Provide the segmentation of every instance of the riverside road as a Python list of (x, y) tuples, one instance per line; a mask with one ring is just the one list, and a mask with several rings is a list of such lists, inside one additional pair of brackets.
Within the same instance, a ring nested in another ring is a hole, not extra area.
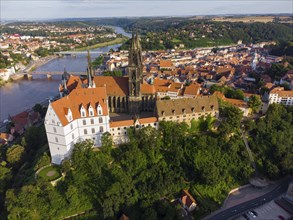
[(222, 211), (210, 217), (204, 219), (211, 220), (225, 220), (230, 218), (239, 216), (240, 215), (246, 211), (257, 207), (274, 199), (278, 197), (286, 191), (290, 182), (293, 181), (293, 177), (288, 177), (272, 191), (262, 196), (255, 199), (251, 200)]

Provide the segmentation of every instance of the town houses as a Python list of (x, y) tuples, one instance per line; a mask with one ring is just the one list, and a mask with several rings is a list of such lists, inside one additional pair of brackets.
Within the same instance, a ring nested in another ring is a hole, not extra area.
[(288, 106), (293, 106), (293, 92), (292, 90), (288, 91), (285, 91), (283, 87), (276, 87), (270, 91), (269, 98), (269, 102), (270, 104), (275, 103), (282, 104)]
[[(39, 23), (33, 23), (29, 24), (22, 24), (4, 25), (2, 33), (0, 35), (0, 80), (6, 81), (14, 75), (18, 71), (29, 71), (33, 69), (33, 65), (28, 64), (42, 63), (52, 59), (53, 52), (66, 51), (87, 46), (89, 42), (93, 42), (92, 44), (111, 41), (119, 37), (112, 28), (101, 26), (89, 26), (85, 27), (60, 25), (51, 25)], [(44, 57), (49, 58), (51, 59), (44, 59)]]

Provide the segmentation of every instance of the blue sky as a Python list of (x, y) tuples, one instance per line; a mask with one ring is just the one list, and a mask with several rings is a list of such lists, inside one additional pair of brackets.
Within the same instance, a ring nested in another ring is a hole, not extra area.
[(174, 16), (197, 15), (233, 14), (247, 14), (284, 13), (293, 13), (293, 1), (289, 0), (253, 0), (249, 1), (239, 0), (207, 0), (203, 1), (199, 0), (0, 0), (1, 12), (0, 16), (1, 20), (14, 19), (36, 19), (59, 18), (99, 17), (145, 16)]

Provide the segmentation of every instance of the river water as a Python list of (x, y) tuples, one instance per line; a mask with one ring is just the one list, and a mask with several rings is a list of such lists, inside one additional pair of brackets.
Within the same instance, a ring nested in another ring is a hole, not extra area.
[[(14, 115), (28, 109), (33, 107), (37, 103), (43, 102), (45, 100), (50, 96), (54, 96), (58, 94), (58, 88), (61, 81), (61, 75), (53, 75), (51, 80), (47, 80), (46, 75), (34, 75), (32, 80), (27, 80), (25, 79), (9, 83), (4, 86), (0, 88), (0, 122), (8, 118), (9, 115), (13, 116)], [(67, 57), (55, 59), (44, 65), (38, 68), (36, 71), (41, 71), (50, 72), (59, 71), (57, 72), (63, 71), (64, 67), (66, 67), (66, 69), (70, 74), (70, 71), (77, 72), (86, 72), (87, 62), (86, 54), (80, 54), (75, 57)], [(106, 46), (106, 47), (90, 50), (93, 51), (97, 51), (105, 53), (111, 49), (116, 50), (122, 44), (115, 44), (117, 45)], [(128, 37), (131, 37), (131, 34), (127, 33), (120, 27), (113, 27), (116, 33), (121, 34)], [(93, 59), (100, 54), (91, 54), (92, 59)]]

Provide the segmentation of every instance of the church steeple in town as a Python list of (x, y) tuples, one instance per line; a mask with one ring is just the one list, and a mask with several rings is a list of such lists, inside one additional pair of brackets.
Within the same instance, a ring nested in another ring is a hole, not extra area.
[(129, 65), (128, 69), (129, 81), (129, 95), (137, 97), (141, 95), (140, 88), (140, 84), (142, 80), (142, 71), (143, 67), (142, 58), (142, 49), (139, 41), (140, 41), (138, 34), (137, 32), (135, 37), (133, 32), (132, 35), (131, 45), (129, 49)]
[(92, 65), (91, 58), (89, 50), (87, 52), (87, 61), (88, 63), (87, 70), (88, 86), (90, 88), (94, 87), (93, 86), (93, 83), (92, 78), (94, 74), (93, 73), (93, 69)]
[(138, 34), (137, 32), (135, 37), (133, 32), (130, 46), (129, 51), (129, 63), (128, 67), (129, 87), (129, 113), (134, 114), (139, 114), (141, 110), (142, 101), (141, 92), (142, 75), (143, 67), (142, 54), (142, 50)]

